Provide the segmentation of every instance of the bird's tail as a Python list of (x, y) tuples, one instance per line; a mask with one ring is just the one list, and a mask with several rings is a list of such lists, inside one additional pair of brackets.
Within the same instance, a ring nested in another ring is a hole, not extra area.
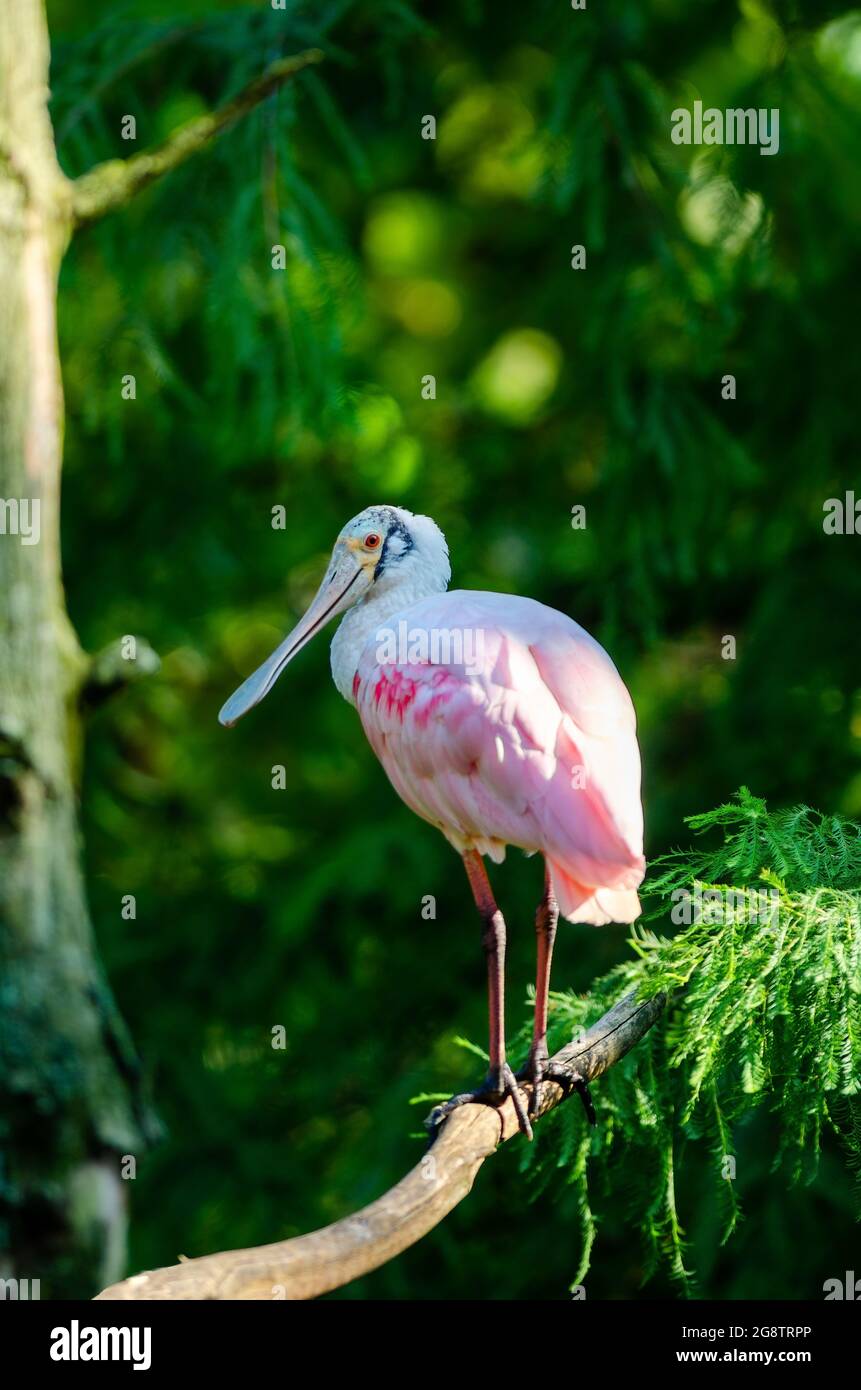
[(635, 889), (614, 889), (581, 884), (567, 871), (557, 863), (547, 861), (561, 916), (572, 922), (579, 922), (597, 926), (609, 923), (631, 923), (640, 915), (641, 909), (639, 898)]

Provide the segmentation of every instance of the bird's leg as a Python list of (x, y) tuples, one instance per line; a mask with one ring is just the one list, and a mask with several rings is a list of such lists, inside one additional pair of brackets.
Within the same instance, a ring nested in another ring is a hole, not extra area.
[(516, 1080), (506, 1057), (504, 1018), (504, 980), (506, 931), (504, 919), (497, 905), (480, 855), (473, 849), (463, 855), (466, 870), (476, 903), (483, 922), (482, 945), (487, 959), (488, 985), (490, 1066), (485, 1082), (477, 1091), (456, 1096), (433, 1110), (426, 1123), (432, 1131), (454, 1109), (461, 1105), (476, 1102), (498, 1104), (511, 1095), (521, 1129), (531, 1140), (532, 1130)]
[(544, 895), (536, 913), (537, 963), (536, 968), (536, 991), (532, 1042), (525, 1066), (517, 1076), (532, 1083), (532, 1091), (529, 1104), (529, 1115), (535, 1115), (539, 1109), (541, 1079), (546, 1073), (549, 1059), (547, 1044), (548, 1002), (552, 957), (558, 923), (559, 909), (553, 890), (549, 870), (545, 867)]
[(596, 1123), (591, 1097), (585, 1080), (554, 1074), (550, 1068), (547, 1044), (548, 1004), (552, 957), (560, 911), (553, 890), (549, 869), (545, 866), (544, 894), (536, 913), (537, 959), (536, 974), (536, 992), (532, 1042), (525, 1066), (517, 1075), (518, 1079), (532, 1082), (532, 1089), (529, 1102), (529, 1113), (532, 1118), (538, 1114), (540, 1106), (541, 1082), (544, 1078), (556, 1080), (568, 1093), (573, 1086), (578, 1090), (591, 1125)]

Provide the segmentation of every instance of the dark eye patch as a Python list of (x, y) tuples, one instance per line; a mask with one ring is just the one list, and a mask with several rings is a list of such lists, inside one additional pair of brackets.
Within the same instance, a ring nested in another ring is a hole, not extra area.
[(382, 549), (380, 557), (374, 571), (374, 580), (376, 581), (384, 571), (387, 563), (392, 557), (388, 550), (389, 544), (393, 537), (398, 537), (403, 543), (401, 552), (394, 558), (400, 560), (414, 548), (414, 541), (408, 529), (399, 519), (395, 518), (390, 525)]

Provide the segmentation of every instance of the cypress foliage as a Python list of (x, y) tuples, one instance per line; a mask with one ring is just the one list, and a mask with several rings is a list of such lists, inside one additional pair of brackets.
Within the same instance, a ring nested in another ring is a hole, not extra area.
[(558, 1172), (578, 1190), (583, 1253), (573, 1283), (586, 1274), (596, 1232), (592, 1188), (596, 1183), (604, 1199), (622, 1197), (645, 1242), (647, 1277), (663, 1261), (677, 1280), (688, 1285), (682, 1216), (677, 1209), (674, 1177), (682, 1155), (695, 1146), (705, 1151), (722, 1217), (722, 1240), (732, 1236), (741, 1214), (734, 1165), (737, 1129), (756, 1108), (769, 1111), (775, 1134), (774, 1168), (790, 1183), (809, 1183), (815, 1176), (824, 1130), (833, 1130), (856, 1173), (861, 1165), (861, 838), (861, 825), (802, 806), (769, 813), (765, 802), (743, 787), (732, 801), (687, 819), (697, 836), (690, 848), (674, 850), (656, 860), (643, 890), (647, 921), (688, 915), (691, 924), (670, 937), (639, 923), (632, 932), (633, 957), (598, 980), (584, 997), (561, 991), (552, 998), (550, 1049), (559, 1048), (633, 987), (645, 998), (665, 989), (672, 996), (664, 1016), (639, 1045), (595, 1085), (599, 1127), (591, 1132), (577, 1105), (560, 1106), (539, 1126), (535, 1148), (524, 1146), (525, 1162), (543, 1189)]

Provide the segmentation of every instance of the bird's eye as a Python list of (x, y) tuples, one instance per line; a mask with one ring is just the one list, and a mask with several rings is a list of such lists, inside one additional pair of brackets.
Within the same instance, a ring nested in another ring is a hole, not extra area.
[(365, 537), (363, 543), (366, 548), (372, 550), (378, 548), (381, 543), (381, 536), (377, 533), (372, 532)]

